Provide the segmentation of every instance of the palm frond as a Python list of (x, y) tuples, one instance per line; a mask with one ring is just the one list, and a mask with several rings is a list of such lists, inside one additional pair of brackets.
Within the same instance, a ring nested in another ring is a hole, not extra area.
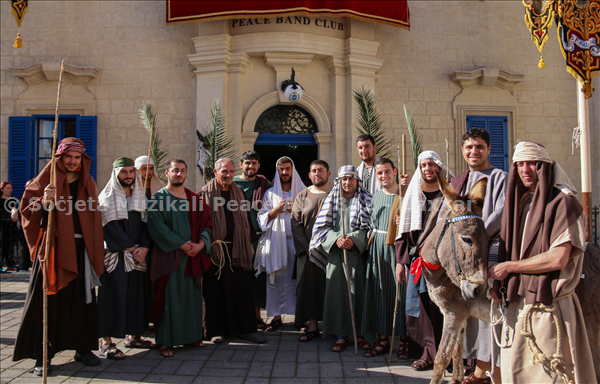
[(369, 134), (375, 139), (375, 143), (377, 146), (377, 155), (381, 157), (388, 157), (392, 156), (392, 143), (386, 136), (385, 131), (382, 127), (382, 123), (381, 116), (377, 110), (376, 105), (376, 99), (373, 91), (369, 88), (363, 86), (359, 89), (353, 89), (353, 95), (359, 109), (359, 114), (357, 118), (358, 125), (357, 128), (359, 134)]
[(418, 158), (419, 155), (422, 151), (422, 136), (419, 134), (417, 126), (415, 121), (405, 104), (404, 106), (405, 115), (407, 123), (413, 156), (415, 171), (419, 169)]
[(155, 172), (159, 179), (166, 183), (166, 180), (164, 174), (167, 164), (169, 151), (167, 146), (163, 144), (158, 132), (156, 124), (157, 120), (157, 115), (153, 106), (145, 100), (143, 106), (138, 110), (143, 126), (146, 128), (150, 135), (150, 156), (155, 165)]
[(237, 164), (236, 159), (237, 152), (233, 141), (230, 137), (225, 127), (225, 121), (219, 101), (216, 99), (209, 113), (209, 120), (207, 126), (207, 131), (203, 134), (196, 132), (201, 145), (198, 146), (200, 160), (198, 166), (206, 182), (209, 181), (214, 177), (214, 171), (215, 162), (220, 158), (227, 157), (233, 160), (234, 166)]

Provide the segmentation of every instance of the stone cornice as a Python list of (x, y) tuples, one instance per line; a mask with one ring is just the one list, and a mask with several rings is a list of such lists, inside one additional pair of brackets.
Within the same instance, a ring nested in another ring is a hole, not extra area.
[(450, 75), (450, 79), (454, 82), (458, 83), (463, 88), (468, 88), (475, 85), (488, 86), (496, 86), (502, 89), (510, 90), (517, 84), (523, 81), (525, 75), (512, 74), (497, 68), (489, 68), (485, 67), (483, 68), (479, 68), (472, 71), (456, 71)]
[[(25, 67), (11, 67), (10, 69), (13, 76), (21, 78), (29, 85), (39, 84), (48, 81), (58, 81), (60, 73), (60, 69), (61, 63), (56, 61), (42, 62), (44, 63), (35, 64)], [(64, 69), (63, 80), (74, 84), (83, 85), (87, 84), (90, 80), (95, 79), (99, 72), (98, 69), (91, 67), (81, 67), (64, 63)]]

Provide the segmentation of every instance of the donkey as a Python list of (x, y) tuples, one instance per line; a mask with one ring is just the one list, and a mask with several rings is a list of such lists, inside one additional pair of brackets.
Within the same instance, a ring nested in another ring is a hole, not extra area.
[(434, 370), (431, 383), (440, 384), (451, 358), (453, 358), (453, 377), (451, 383), (460, 384), (464, 379), (463, 357), (465, 328), (467, 319), (472, 316), (490, 322), (490, 301), (486, 298), (487, 280), (487, 252), (489, 239), (481, 216), (487, 187), (487, 177), (478, 181), (467, 196), (462, 197), (440, 176), (439, 183), (450, 210), (429, 235), (421, 250), (421, 257), (427, 262), (440, 268), (423, 268), (423, 275), (426, 279), (429, 295), (444, 315), (443, 333), (434, 363)]
[[(450, 211), (443, 221), (438, 224), (423, 245), (421, 256), (429, 265), (440, 265), (439, 269), (423, 269), (423, 275), (426, 279), (429, 295), (444, 314), (444, 325), (442, 337), (435, 360), (433, 376), (430, 384), (440, 384), (451, 358), (453, 361), (453, 374), (451, 384), (460, 384), (464, 379), (463, 355), (465, 326), (468, 318), (472, 316), (491, 323), (490, 313), (491, 301), (485, 294), (487, 287), (487, 252), (489, 239), (481, 215), (486, 191), (487, 179), (483, 179), (476, 183), (467, 197), (461, 197), (442, 177), (438, 177), (440, 188), (448, 203)], [(597, 303), (597, 295), (600, 290), (600, 250), (592, 245), (588, 244), (584, 257), (581, 280), (576, 290), (581, 305), (597, 377), (600, 378), (600, 307)]]

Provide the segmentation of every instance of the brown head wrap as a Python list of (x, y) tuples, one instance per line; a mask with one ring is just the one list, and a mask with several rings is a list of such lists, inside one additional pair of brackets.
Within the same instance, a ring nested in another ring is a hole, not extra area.
[[(524, 142), (517, 145), (513, 159), (513, 163), (509, 173), (501, 230), (501, 241), (499, 255), (499, 262), (523, 260), (539, 254), (548, 251), (554, 240), (579, 218), (582, 212), (582, 206), (572, 194), (566, 194), (557, 187), (556, 172), (555, 166), (560, 166), (548, 156), (537, 157), (535, 152), (527, 152), (533, 148), (531, 144), (544, 148), (538, 155), (545, 151), (544, 147), (538, 144)], [(516, 300), (517, 295), (525, 297), (525, 302), (529, 304), (539, 302), (550, 306), (555, 295), (555, 288), (560, 271), (553, 271), (541, 274), (519, 274), (510, 274), (504, 283), (507, 288), (507, 300), (512, 302)], [(530, 197), (529, 191), (522, 182), (517, 171), (517, 161), (536, 161), (538, 182), (531, 204), (526, 226), (524, 233), (520, 233), (523, 206)], [(527, 147), (528, 151), (521, 150)]]

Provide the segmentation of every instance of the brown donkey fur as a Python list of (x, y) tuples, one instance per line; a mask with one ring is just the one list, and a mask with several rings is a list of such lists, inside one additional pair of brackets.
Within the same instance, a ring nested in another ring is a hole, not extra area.
[[(487, 284), (479, 285), (460, 278), (456, 268), (455, 252), (463, 275), (476, 282), (487, 280), (487, 248), (489, 240), (482, 219), (470, 218), (454, 222), (454, 246), (452, 242), (452, 233), (449, 227), (445, 231), (443, 239), (439, 240), (447, 220), (440, 221), (423, 245), (421, 256), (430, 263), (443, 266), (438, 270), (434, 271), (423, 269), (423, 275), (426, 279), (429, 295), (444, 314), (444, 324), (443, 333), (435, 360), (433, 376), (430, 383), (435, 384), (441, 383), (445, 370), (452, 358), (453, 370), (452, 384), (461, 384), (464, 378), (463, 355), (466, 319), (473, 316), (489, 323), (491, 301), (485, 294)], [(576, 290), (581, 306), (594, 362), (596, 376), (600, 379), (600, 306), (596, 297), (600, 291), (600, 250), (589, 243), (585, 251), (582, 278)], [(450, 218), (471, 214), (481, 216), (487, 183), (487, 179), (483, 179), (476, 183), (467, 197), (461, 197), (442, 177), (438, 177), (441, 190), (448, 202), (450, 210)]]
[[(463, 356), (464, 342), (464, 333), (467, 319), (473, 316), (489, 322), (490, 303), (485, 294), (487, 286), (487, 252), (489, 239), (483, 221), (479, 218), (468, 218), (457, 221), (453, 224), (446, 224), (446, 217), (439, 222), (424, 244), (421, 255), (427, 262), (443, 266), (435, 271), (423, 269), (423, 275), (426, 279), (429, 295), (444, 315), (444, 329), (435, 359), (433, 376), (430, 383), (440, 384), (451, 358), (453, 360), (453, 377), (451, 383), (461, 384), (464, 378)], [(462, 197), (439, 175), (440, 188), (450, 208), (448, 219), (469, 215), (481, 216), (486, 191), (487, 179), (482, 179), (475, 184), (468, 196)], [(461, 278), (456, 266), (457, 260), (462, 274), (467, 280)]]

